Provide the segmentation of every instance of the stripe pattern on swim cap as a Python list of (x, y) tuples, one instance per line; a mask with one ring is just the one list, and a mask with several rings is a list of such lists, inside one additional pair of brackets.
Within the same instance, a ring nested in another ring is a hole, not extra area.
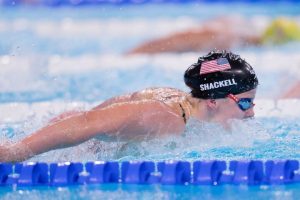
[(216, 72), (231, 69), (231, 67), (227, 59), (227, 58), (222, 57), (214, 60), (203, 62), (200, 69), (200, 75)]

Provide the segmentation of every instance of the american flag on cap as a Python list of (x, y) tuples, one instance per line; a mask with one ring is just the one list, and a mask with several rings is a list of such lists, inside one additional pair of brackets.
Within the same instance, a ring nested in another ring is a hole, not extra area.
[(219, 58), (211, 61), (207, 61), (202, 63), (200, 71), (200, 75), (205, 74), (211, 73), (219, 71), (223, 71), (229, 69), (231, 69), (230, 65), (227, 59), (228, 58)]

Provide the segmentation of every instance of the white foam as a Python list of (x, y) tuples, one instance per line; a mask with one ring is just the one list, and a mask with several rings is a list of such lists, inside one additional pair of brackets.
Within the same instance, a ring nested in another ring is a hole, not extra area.
[(94, 106), (95, 104), (96, 103), (76, 102), (68, 102), (56, 101), (54, 102), (49, 102), (27, 103), (8, 103), (0, 104), (0, 111), (1, 109), (0, 118), (0, 123), (15, 123), (19, 122), (24, 121), (33, 116), (37, 118), (47, 117), (64, 112), (64, 111), (77, 110), (85, 110), (90, 108)]
[[(197, 59), (201, 53), (187, 53), (183, 54), (168, 54), (146, 55), (137, 55), (129, 56), (114, 54), (104, 54), (99, 56), (95, 55), (84, 55), (75, 57), (63, 57), (51, 56), (49, 59), (49, 63), (48, 67), (50, 75), (69, 74), (74, 74), (91, 71), (91, 70), (108, 69), (137, 68), (146, 66), (157, 67), (166, 70), (179, 70), (184, 71), (188, 66), (197, 61)], [(288, 73), (294, 74), (298, 73), (300, 77), (300, 58), (297, 52), (286, 54), (282, 52), (275, 52), (270, 52), (248, 53), (250, 52), (241, 53), (246, 60), (254, 67), (256, 71), (284, 71), (286, 75)]]
[[(91, 70), (108, 69), (129, 69), (147, 66), (151, 66), (169, 70), (184, 70), (191, 64), (197, 61), (197, 59), (201, 53), (187, 53), (183, 54), (168, 54), (146, 55), (134, 55), (130, 56), (115, 54), (109, 54), (98, 56), (92, 54), (88, 55), (87, 54), (75, 57), (66, 57), (55, 55), (49, 57), (49, 61), (48, 70), (51, 75), (68, 74), (74, 74), (91, 71)], [(288, 56), (281, 52), (268, 53), (243, 53), (243, 58), (246, 58), (248, 62), (252, 64), (257, 71), (270, 71), (283, 70), (290, 73), (299, 72), (300, 66), (300, 58), (297, 52), (288, 54)], [(271, 59), (275, 57), (279, 59)], [(287, 67), (287, 63), (289, 63), (288, 69)]]
[[(153, 70), (161, 70), (163, 73), (172, 75), (184, 72), (188, 66), (197, 61), (199, 55), (203, 55), (206, 53), (202, 52), (200, 53), (168, 54), (146, 55), (133, 55), (129, 56), (116, 54), (101, 54), (103, 55), (87, 54), (79, 55), (75, 57), (70, 56), (52, 55), (48, 56), (38, 55), (22, 55), (16, 56), (6, 55), (0, 56), (0, 92), (27, 92), (38, 91), (44, 88), (48, 88), (49, 80), (42, 78), (46, 75), (54, 78), (58, 76), (80, 75), (84, 73), (90, 73), (102, 71), (109, 71), (125, 69), (137, 69), (146, 67)], [(273, 76), (279, 73), (284, 74), (277, 83), (279, 88), (286, 90), (293, 81), (300, 78), (300, 57), (297, 51), (288, 53), (276, 51), (269, 52), (239, 52), (254, 68), (261, 80), (268, 81), (263, 84), (269, 84), (269, 87), (276, 88), (276, 85), (272, 86), (271, 79), (266, 79), (265, 74), (267, 73)], [(267, 98), (272, 97), (267, 95)]]
[(44, 61), (43, 56), (25, 55), (27, 56), (4, 55), (0, 57), (0, 92), (15, 92), (32, 90), (36, 90), (40, 88), (46, 86), (44, 81), (38, 77), (43, 74), (46, 69), (41, 67), (46, 65)]
[(255, 69), (259, 71), (259, 70), (270, 71), (279, 70), (287, 72), (297, 72), (300, 76), (300, 59), (298, 51), (290, 52), (278, 51), (272, 50), (268, 50), (270, 51), (258, 52), (260, 53), (254, 52), (241, 53), (242, 57), (246, 59)]
[(0, 104), (0, 111), (1, 109), (0, 118), (0, 122), (3, 123), (9, 123), (14, 122), (23, 121), (27, 118), (28, 118), (30, 110), (30, 107), (28, 103), (6, 103), (4, 104)]
[[(175, 19), (134, 19), (130, 20), (116, 19), (112, 18), (103, 20), (102, 19), (96, 20), (97, 19), (78, 20), (69, 18), (65, 18), (59, 21), (47, 20), (37, 20), (33, 21), (28, 19), (18, 19), (10, 21), (6, 21), (0, 20), (0, 31), (4, 32), (5, 31), (11, 32), (18, 31), (30, 31), (36, 34), (37, 36), (45, 38), (67, 38), (76, 37), (99, 38), (108, 37), (112, 38), (121, 37), (133, 37), (150, 35), (153, 36), (161, 36), (163, 35), (193, 27), (200, 22), (196, 19), (185, 17), (180, 17)], [(154, 30), (160, 30), (158, 31), (152, 31)]]
[[(0, 20), (0, 32), (13, 32), (26, 31), (31, 32), (42, 38), (49, 38), (53, 39), (58, 38), (64, 39), (76, 37), (79, 38), (90, 38), (97, 39), (106, 38), (142, 37), (142, 38), (163, 36), (172, 33), (182, 31), (188, 29), (193, 29), (201, 27), (204, 21), (202, 21), (198, 18), (194, 17), (181, 16), (174, 18), (162, 18), (122, 19), (118, 18), (100, 19), (74, 19), (66, 17), (60, 20), (34, 19), (30, 19), (20, 18), (12, 20)], [(258, 15), (254, 15), (250, 19), (248, 23), (255, 26), (255, 31), (261, 32), (267, 25), (270, 20), (270, 17)], [(239, 15), (232, 15), (232, 20), (243, 16)], [(292, 17), (296, 20), (297, 20), (297, 17)], [(159, 31), (152, 31), (157, 30)]]

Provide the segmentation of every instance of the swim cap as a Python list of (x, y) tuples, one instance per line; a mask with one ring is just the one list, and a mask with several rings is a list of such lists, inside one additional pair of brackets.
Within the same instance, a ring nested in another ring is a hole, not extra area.
[(239, 94), (256, 88), (258, 84), (258, 80), (252, 67), (244, 60), (240, 58), (241, 57), (230, 52), (228, 53), (225, 51), (212, 51), (207, 55), (199, 58), (197, 63), (193, 64), (185, 71), (184, 78), (185, 83), (191, 90), (192, 96), (203, 99), (212, 99), (225, 98), (229, 94)]

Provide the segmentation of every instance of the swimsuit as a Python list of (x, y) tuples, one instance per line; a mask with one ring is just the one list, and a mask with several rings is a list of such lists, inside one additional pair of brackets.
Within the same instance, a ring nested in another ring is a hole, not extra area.
[(179, 105), (182, 111), (182, 116), (185, 124), (186, 124), (186, 120), (187, 122), (185, 111), (180, 103), (179, 104)]
[(131, 94), (131, 100), (149, 99), (156, 100), (163, 102), (171, 106), (172, 107), (177, 107), (178, 104), (180, 105), (182, 115), (181, 115), (183, 119), (185, 124), (186, 124), (187, 120), (187, 117), (186, 112), (182, 105), (183, 103), (184, 102), (179, 103), (178, 102), (182, 97), (186, 95), (186, 93), (181, 91), (177, 89), (171, 88), (150, 88)]

